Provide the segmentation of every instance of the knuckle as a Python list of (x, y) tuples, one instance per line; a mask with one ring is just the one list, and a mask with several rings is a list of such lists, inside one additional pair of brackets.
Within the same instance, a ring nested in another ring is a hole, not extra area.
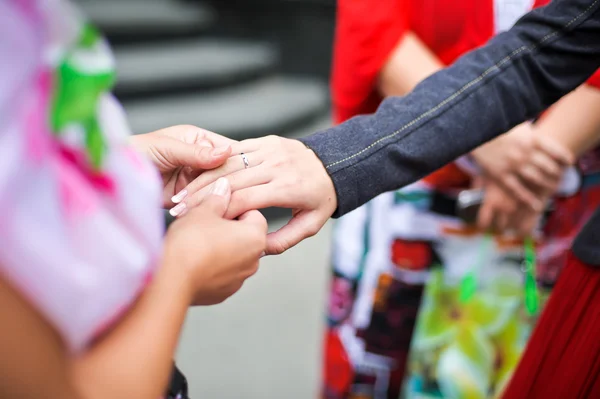
[(278, 255), (284, 253), (288, 247), (288, 245), (287, 241), (282, 239), (278, 239), (274, 244), (271, 252)]
[(315, 222), (309, 224), (308, 225), (305, 231), (307, 237), (312, 237), (316, 235), (319, 231), (320, 230), (318, 224)]
[(193, 130), (198, 129), (198, 127), (194, 125), (188, 124), (181, 124), (183, 125), (178, 125), (177, 127), (183, 130)]
[(265, 137), (265, 141), (271, 145), (279, 147), (280, 145), (281, 147), (281, 138), (275, 135), (269, 135)]

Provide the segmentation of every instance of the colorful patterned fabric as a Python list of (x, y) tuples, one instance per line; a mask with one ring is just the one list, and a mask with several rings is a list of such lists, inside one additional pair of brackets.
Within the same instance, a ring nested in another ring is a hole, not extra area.
[[(323, 397), (331, 399), (466, 398), (493, 398), (513, 371), (537, 317), (528, 315), (523, 304), (523, 283), (525, 275), (522, 263), (522, 243), (499, 237), (490, 241), (454, 217), (431, 211), (441, 194), (423, 181), (397, 192), (385, 194), (342, 218), (336, 223), (333, 257), (334, 272), (328, 311), (329, 327), (326, 335)], [(600, 202), (599, 174), (589, 167), (582, 189), (573, 196), (555, 199), (554, 210), (548, 215), (538, 242), (537, 274), (543, 304), (564, 264), (565, 248), (569, 246), (576, 232)], [(459, 285), (465, 275), (478, 267), (478, 290), (466, 304), (459, 301)]]
[[(333, 275), (328, 313), (329, 325), (325, 341), (323, 397), (331, 399), (397, 399), (404, 384), (408, 398), (446, 397), (451, 398), (488, 398), (500, 388), (517, 360), (535, 319), (523, 312), (522, 297), (521, 244), (497, 238), (489, 249), (482, 268), (486, 277), (480, 282), (491, 287), (486, 297), (479, 290), (468, 305), (456, 304), (456, 284), (474, 265), (479, 255), (482, 236), (471, 231), (452, 216), (453, 202), (458, 191), (471, 187), (471, 172), (455, 161), (419, 182), (395, 193), (387, 193), (340, 219), (336, 225), (332, 255)], [(546, 5), (551, 0), (377, 0), (338, 0), (336, 36), (332, 82), (332, 93), (335, 119), (339, 123), (358, 114), (374, 112), (382, 100), (375, 86), (381, 69), (406, 32), (411, 31), (446, 65), (466, 52), (484, 44), (495, 34), (510, 27), (520, 16), (532, 8)], [(566, 261), (566, 250), (583, 222), (600, 202), (599, 151), (592, 151), (580, 159), (578, 172), (585, 175), (583, 188), (573, 195), (555, 199), (554, 210), (544, 225), (537, 249), (537, 275), (542, 290), (550, 290)], [(600, 70), (587, 83), (600, 88)], [(469, 358), (472, 348), (484, 351), (485, 356)], [(578, 185), (580, 176), (576, 173), (568, 178)]]
[(69, 2), (60, 0), (7, 0), (0, 3), (0, 95), (0, 273), (32, 303), (55, 327), (71, 350), (82, 350), (124, 312), (149, 281), (157, 264), (163, 231), (161, 212), (159, 177), (154, 168), (127, 146), (128, 127), (122, 110), (110, 93), (115, 78), (114, 61), (106, 42)]

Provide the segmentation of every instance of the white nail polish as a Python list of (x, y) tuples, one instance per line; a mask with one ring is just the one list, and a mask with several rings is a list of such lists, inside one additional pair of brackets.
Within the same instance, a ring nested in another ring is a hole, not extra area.
[(185, 212), (186, 208), (186, 204), (185, 203), (181, 203), (176, 206), (172, 208), (169, 212), (172, 215), (170, 216), (176, 217), (181, 215)]
[(176, 204), (180, 203), (187, 195), (188, 194), (187, 190), (184, 189), (175, 195), (171, 198), (171, 201)]

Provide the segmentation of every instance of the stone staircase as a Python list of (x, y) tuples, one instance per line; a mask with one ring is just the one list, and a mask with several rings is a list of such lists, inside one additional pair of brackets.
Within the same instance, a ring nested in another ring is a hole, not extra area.
[[(214, 5), (202, 1), (166, 0), (78, 0), (84, 11), (108, 37), (115, 51), (119, 79), (115, 92), (124, 105), (134, 133), (143, 133), (174, 124), (194, 124), (238, 140), (272, 134), (294, 137), (304, 136), (329, 125), (329, 104), (326, 80), (321, 76), (286, 71), (282, 57), (286, 49), (267, 35), (251, 35), (226, 29), (224, 14), (236, 12), (230, 6), (225, 13)], [(279, 210), (266, 210), (267, 217), (277, 218), (290, 213)]]

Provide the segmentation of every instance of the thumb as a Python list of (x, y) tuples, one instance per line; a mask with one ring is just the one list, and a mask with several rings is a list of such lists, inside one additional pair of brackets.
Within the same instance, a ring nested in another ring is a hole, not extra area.
[(283, 227), (276, 232), (268, 234), (267, 239), (266, 255), (276, 255), (281, 254), (299, 243), (306, 238), (314, 236), (320, 230), (324, 223), (320, 221), (315, 211), (300, 211), (298, 214), (294, 215), (292, 219)]
[(219, 178), (212, 186), (210, 191), (204, 199), (198, 206), (197, 208), (223, 218), (229, 206), (231, 196), (231, 188), (229, 182), (226, 178)]
[(190, 167), (194, 169), (212, 169), (220, 166), (229, 158), (231, 151), (231, 146), (227, 145), (222, 147), (213, 148), (210, 144), (205, 141), (193, 144), (184, 142), (177, 140), (169, 140), (169, 144), (165, 149), (165, 154), (168, 162), (175, 167)]

